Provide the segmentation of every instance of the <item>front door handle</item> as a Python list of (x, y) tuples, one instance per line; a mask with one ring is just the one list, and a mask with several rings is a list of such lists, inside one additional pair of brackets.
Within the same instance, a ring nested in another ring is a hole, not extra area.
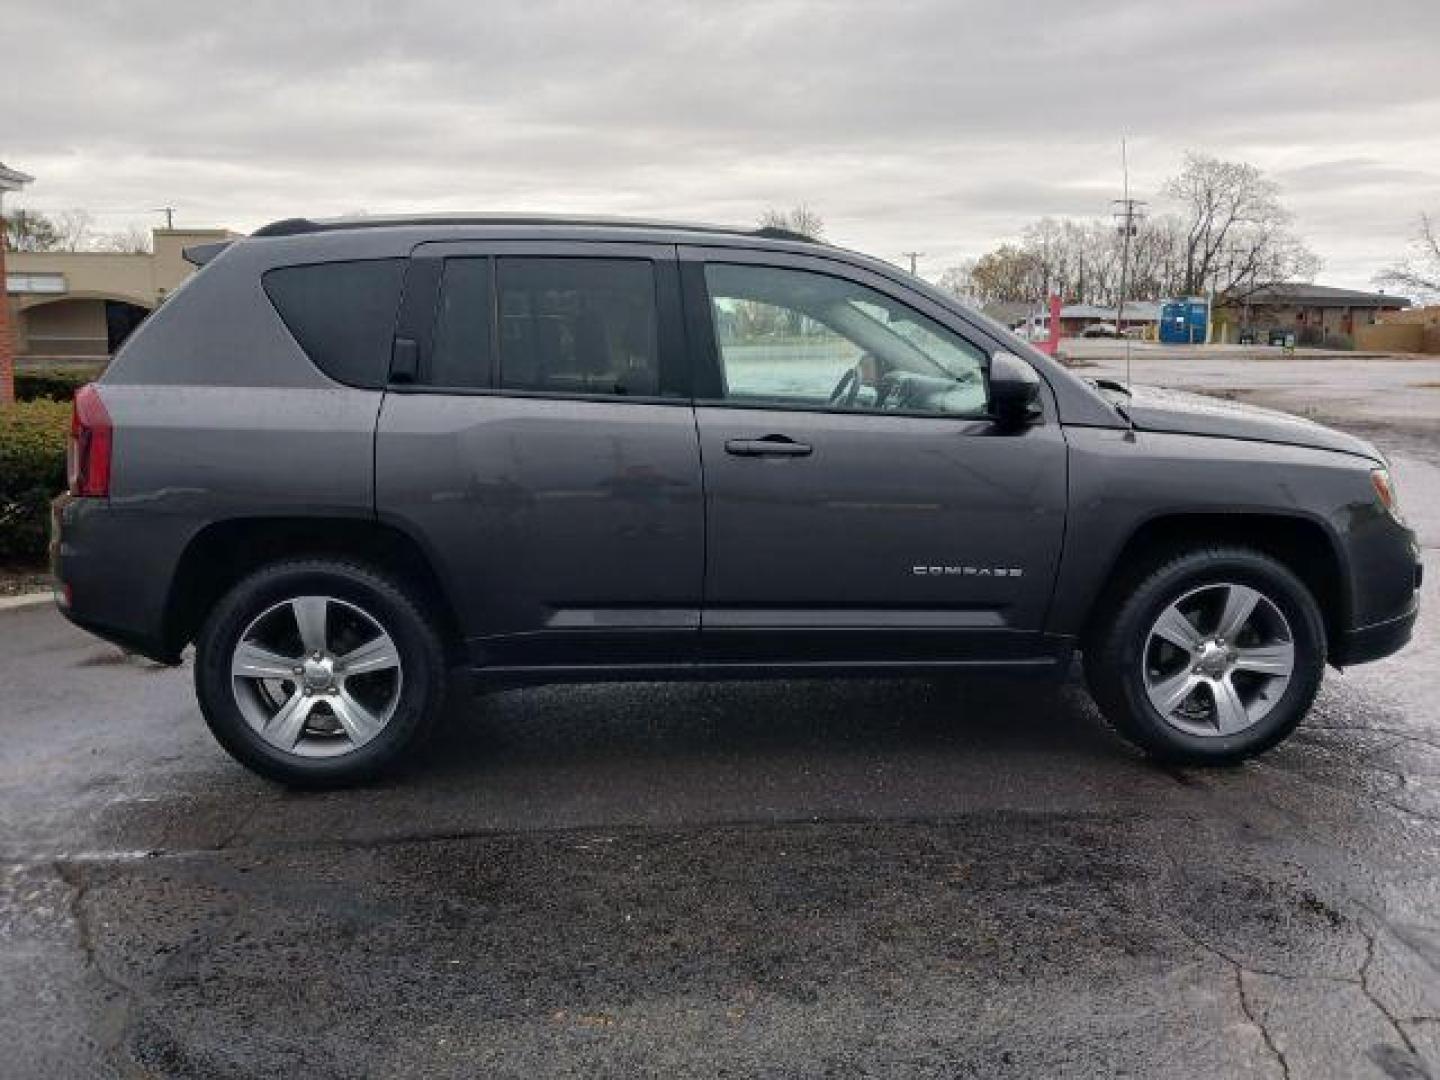
[(784, 456), (791, 457), (806, 456), (812, 453), (812, 446), (797, 442), (784, 435), (768, 435), (757, 439), (732, 439), (725, 442), (725, 452), (738, 456)]

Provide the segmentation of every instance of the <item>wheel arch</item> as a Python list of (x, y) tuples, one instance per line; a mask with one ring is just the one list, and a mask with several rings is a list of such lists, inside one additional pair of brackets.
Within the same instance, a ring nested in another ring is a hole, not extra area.
[(1254, 549), (1272, 557), (1292, 571), (1313, 595), (1322, 613), (1328, 647), (1333, 651), (1347, 626), (1352, 603), (1347, 584), (1349, 579), (1341, 548), (1328, 526), (1320, 520), (1299, 514), (1257, 513), (1176, 512), (1156, 515), (1138, 524), (1111, 561), (1092, 602), (1081, 633), (1082, 649), (1093, 637), (1102, 620), (1123, 595), (1127, 584), (1161, 559), (1190, 548), (1226, 544)]
[(163, 626), (166, 646), (177, 653), (195, 639), (203, 622), (221, 596), (246, 575), (266, 564), (298, 558), (330, 558), (361, 561), (405, 582), (434, 619), (451, 661), (461, 658), (464, 634), (431, 558), (418, 541), (397, 526), (369, 519), (277, 516), (231, 519), (210, 523), (195, 533), (182, 553), (167, 596)]

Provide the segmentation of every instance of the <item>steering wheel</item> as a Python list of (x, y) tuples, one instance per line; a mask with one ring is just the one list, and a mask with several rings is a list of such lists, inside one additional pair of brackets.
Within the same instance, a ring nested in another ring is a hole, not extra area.
[(847, 369), (843, 374), (829, 397), (829, 403), (833, 405), (837, 404), (846, 407), (852, 406), (857, 397), (860, 384), (858, 366)]
[[(892, 371), (881, 377), (876, 387), (876, 399), (873, 407), (878, 410), (890, 407), (901, 407), (900, 395), (898, 392), (901, 386), (900, 373)], [(892, 395), (896, 396), (896, 405), (890, 406)]]

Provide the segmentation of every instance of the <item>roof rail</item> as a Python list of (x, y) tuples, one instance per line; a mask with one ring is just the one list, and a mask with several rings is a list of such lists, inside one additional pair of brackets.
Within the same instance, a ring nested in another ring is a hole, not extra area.
[(385, 216), (321, 219), (298, 217), (284, 219), (264, 225), (253, 233), (252, 237), (279, 237), (355, 229), (439, 225), (515, 225), (650, 229), (751, 237), (814, 244), (822, 242), (791, 230), (768, 227), (751, 230), (711, 225), (617, 217), (490, 213), (480, 214)]
[(748, 234), (759, 238), (818, 244), (825, 242), (803, 233), (788, 229), (770, 226), (765, 226), (748, 232)]

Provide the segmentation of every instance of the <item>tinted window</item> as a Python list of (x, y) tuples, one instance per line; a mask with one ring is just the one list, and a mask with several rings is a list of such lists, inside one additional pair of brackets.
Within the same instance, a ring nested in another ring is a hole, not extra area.
[(396, 315), (406, 260), (389, 259), (328, 263), (272, 269), (263, 276), (264, 288), (292, 335), (315, 364), (333, 379), (353, 386), (382, 387), (387, 381)]
[(724, 399), (796, 407), (840, 408), (867, 411), (914, 411), (976, 416), (986, 412), (985, 353), (934, 321), (876, 291), (848, 280), (806, 271), (743, 265), (709, 264), (705, 270), (722, 373)]
[(659, 393), (655, 282), (653, 266), (647, 259), (498, 258), (499, 386), (510, 389), (570, 393), (653, 396)]
[(448, 387), (488, 387), (492, 385), (491, 368), (494, 299), (492, 287), (493, 273), (489, 258), (458, 258), (445, 261), (433, 349), (426, 378), (429, 384)]

